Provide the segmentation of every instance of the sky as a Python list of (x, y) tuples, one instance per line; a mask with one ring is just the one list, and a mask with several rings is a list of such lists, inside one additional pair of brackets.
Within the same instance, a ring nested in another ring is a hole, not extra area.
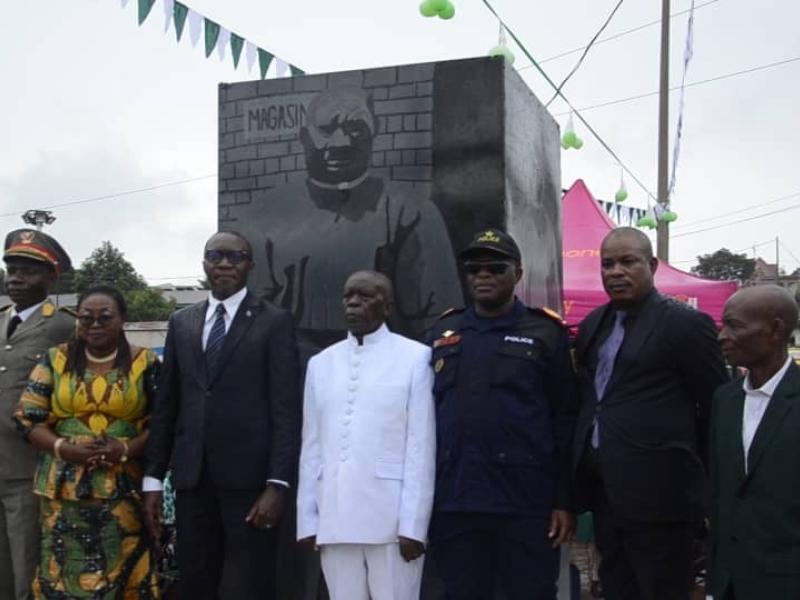
[[(192, 48), (187, 31), (178, 45), (172, 26), (165, 34), (162, 0), (157, 0), (148, 21), (137, 27), (135, 0), (122, 9), (120, 0), (74, 0), (70, 2), (23, 2), (0, 0), (5, 17), (0, 38), (0, 115), (0, 231), (20, 228), (23, 211), (101, 197), (105, 199), (51, 209), (58, 220), (46, 230), (60, 240), (78, 266), (103, 240), (110, 240), (151, 284), (170, 282), (190, 284), (202, 276), (200, 260), (203, 243), (216, 228), (217, 84), (258, 78), (257, 68), (249, 74), (243, 57), (237, 71), (229, 59), (205, 58), (201, 43)], [(797, 145), (800, 135), (800, 59), (785, 64), (690, 87), (685, 92), (684, 127), (672, 206), (679, 216), (672, 229), (670, 262), (688, 271), (698, 256), (724, 247), (775, 262), (778, 237), (780, 265), (789, 273), (800, 266), (800, 181)], [(482, 56), (498, 41), (498, 23), (481, 0), (453, 0), (457, 15), (450, 21), (422, 18), (415, 0), (306, 0), (297, 3), (268, 0), (187, 0), (186, 5), (310, 73), (316, 73)], [(690, 83), (800, 57), (800, 4), (795, 0), (696, 0), (694, 54), (686, 79)], [(548, 59), (587, 44), (619, 0), (489, 0), (553, 80), (560, 81), (574, 65), (580, 53)], [(594, 46), (563, 92), (577, 109), (658, 90), (659, 27), (650, 25)], [(656, 190), (658, 97), (649, 97), (582, 111), (584, 117), (652, 193)], [(562, 188), (582, 177), (597, 198), (611, 199), (619, 185), (620, 167), (582, 125), (576, 124), (584, 149), (562, 152)], [(600, 40), (660, 19), (661, 1), (625, 0)], [(680, 84), (687, 22), (686, 13), (671, 19), (671, 86)], [(541, 101), (550, 100), (552, 90), (512, 41), (516, 69)], [(647, 207), (647, 194), (627, 176), (630, 206)], [(566, 124), (565, 104), (557, 99), (549, 109), (562, 127)], [(679, 96), (671, 93), (671, 153)], [(692, 0), (672, 0), (672, 13), (688, 10)], [(129, 193), (186, 179), (192, 182)]]

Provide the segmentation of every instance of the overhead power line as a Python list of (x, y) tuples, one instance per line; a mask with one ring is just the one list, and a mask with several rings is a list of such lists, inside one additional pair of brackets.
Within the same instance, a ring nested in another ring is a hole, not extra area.
[(745, 222), (747, 222), (763, 218), (769, 216), (793, 210), (800, 208), (800, 203), (798, 203), (784, 208), (753, 216), (723, 224), (713, 226), (693, 231), (678, 233), (671, 236), (674, 238), (683, 237), (726, 227)]
[[(762, 246), (768, 244), (773, 245), (776, 239), (772, 238), (758, 243), (750, 244), (747, 247), (729, 251), (733, 254), (739, 254)], [(682, 260), (670, 261), (670, 264), (684, 264), (697, 261), (697, 257), (692, 259), (686, 259)]]
[[(206, 179), (217, 177), (216, 173), (207, 175), (169, 182), (164, 183), (137, 189), (128, 190), (111, 194), (64, 202), (47, 206), (43, 206), (37, 207), (43, 209), (51, 209), (88, 203), (117, 198), (124, 196), (146, 192), (169, 187), (181, 185)], [(0, 214), (0, 218), (16, 216), (20, 215), (22, 211), (16, 211), (14, 212), (4, 213)]]
[(800, 259), (798, 259), (796, 255), (789, 249), (783, 241), (779, 239), (779, 244), (784, 248), (795, 261), (799, 266), (800, 264)]
[[(730, 73), (688, 83), (684, 86), (687, 88), (705, 84), (773, 68), (795, 62), (800, 61), (800, 56), (791, 58)], [(620, 104), (658, 95), (658, 91), (645, 93), (631, 96), (590, 105), (580, 108), (581, 111), (587, 111), (599, 108)], [(569, 114), (569, 110), (559, 113), (555, 113), (554, 116), (563, 116)], [(669, 89), (670, 92), (679, 90), (681, 86), (674, 86)]]
[(555, 90), (557, 94), (569, 107), (584, 126), (601, 145), (615, 160), (620, 166), (631, 178), (649, 197), (655, 201), (655, 196), (633, 172), (627, 166), (617, 154), (605, 141), (580, 113), (569, 101), (563, 93), (536, 61), (522, 42), (513, 31), (503, 20), (492, 6), (488, 0), (483, 0), (483, 2), (507, 32), (529, 60), (534, 64), (537, 70), (551, 87)]
[(570, 71), (558, 86), (554, 94), (545, 105), (545, 108), (549, 107), (552, 102), (556, 99), (561, 91), (577, 70), (583, 63), (586, 56), (601, 34), (607, 27), (618, 10), (621, 6), (624, 0), (619, 0), (604, 22), (584, 49), (579, 59)]
[(782, 201), (800, 196), (800, 192), (797, 192), (783, 196), (761, 203), (755, 204), (733, 211), (727, 212), (724, 214), (706, 218), (679, 225), (676, 229), (690, 228), (700, 224), (726, 218), (730, 216), (777, 203)]
[[(611, 41), (632, 33), (660, 24), (661, 20), (655, 20), (598, 40), (593, 44), (596, 46), (606, 42)], [(584, 51), (587, 48), (584, 46), (560, 53), (560, 54), (538, 61), (539, 65), (549, 62), (574, 54)], [(718, 2), (720, 0), (708, 0), (710, 1), (695, 6), (695, 11), (699, 9)], [(687, 9), (671, 14), (671, 19), (690, 12), (692, 9)], [(520, 71), (526, 70), (535, 67), (531, 64), (516, 69)]]

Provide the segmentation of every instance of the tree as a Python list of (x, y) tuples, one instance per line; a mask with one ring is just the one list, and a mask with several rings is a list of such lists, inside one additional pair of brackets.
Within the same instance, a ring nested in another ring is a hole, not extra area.
[(129, 291), (125, 295), (128, 306), (128, 322), (151, 321), (166, 321), (175, 309), (176, 305), (175, 299), (165, 299), (161, 292), (151, 288)]
[(124, 258), (124, 254), (109, 242), (105, 240), (81, 265), (75, 272), (74, 285), (76, 292), (80, 293), (95, 285), (103, 284), (113, 286), (123, 292), (147, 289), (147, 285), (143, 277), (138, 274), (131, 263)]
[(755, 259), (748, 258), (745, 254), (735, 254), (723, 247), (714, 253), (696, 257), (699, 264), (691, 268), (691, 272), (706, 278), (718, 280), (735, 280), (741, 282), (748, 280), (752, 276), (755, 266)]

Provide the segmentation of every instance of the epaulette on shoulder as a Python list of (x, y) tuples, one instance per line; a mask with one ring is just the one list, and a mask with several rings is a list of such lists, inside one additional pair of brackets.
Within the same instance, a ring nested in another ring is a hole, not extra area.
[(451, 307), (446, 310), (437, 317), (437, 321), (453, 315), (458, 314), (464, 311), (466, 309), (463, 307), (458, 308), (456, 307)]
[(9, 310), (13, 305), (14, 304), (10, 304), (6, 305), (0, 306), (0, 313), (3, 313)]
[(560, 314), (556, 311), (547, 307), (536, 307), (531, 309), (538, 313), (546, 316), (558, 324), (563, 327), (567, 327), (567, 322), (562, 318)]
[(72, 317), (77, 318), (79, 313), (75, 310), (71, 308), (64, 306), (61, 307), (59, 307), (59, 311), (63, 312)]

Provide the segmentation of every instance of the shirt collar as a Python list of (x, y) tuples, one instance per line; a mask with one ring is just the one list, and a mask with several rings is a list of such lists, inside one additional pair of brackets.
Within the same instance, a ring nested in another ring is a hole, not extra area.
[(743, 379), (743, 389), (747, 395), (747, 393), (760, 392), (770, 397), (773, 395), (775, 390), (787, 371), (792, 361), (791, 355), (789, 356), (781, 368), (766, 382), (759, 388), (755, 389), (752, 387), (749, 374)]
[(21, 311), (17, 311), (16, 306), (12, 307), (10, 317), (18, 316), (23, 323), (26, 320), (38, 310), (47, 301), (46, 299)]
[[(363, 335), (363, 346), (375, 345), (388, 338), (390, 331), (384, 322), (377, 330), (369, 334)], [(348, 332), (347, 337), (348, 340), (351, 345), (358, 346), (358, 340), (352, 333)]]
[(220, 300), (214, 297), (211, 292), (209, 292), (208, 299), (208, 306), (206, 316), (206, 321), (215, 313), (217, 305), (222, 304), (225, 306), (226, 314), (232, 319), (236, 314), (247, 293), (247, 288), (245, 287), (224, 300)]

